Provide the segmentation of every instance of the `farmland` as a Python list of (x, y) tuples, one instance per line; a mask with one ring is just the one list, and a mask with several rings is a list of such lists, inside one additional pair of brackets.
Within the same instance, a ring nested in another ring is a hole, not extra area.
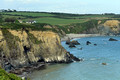
[[(116, 20), (120, 20), (120, 15), (112, 14), (78, 14), (62, 13), (58, 13), (42, 12), (26, 12), (20, 11), (22, 12), (18, 11), (20, 12), (1, 12), (0, 15), (1, 19), (0, 20), (0, 27), (3, 28), (19, 29), (24, 28), (30, 28), (34, 30), (51, 30), (58, 33), (62, 33), (61, 30), (62, 30), (66, 33), (79, 33), (87, 30), (91, 28), (95, 28), (93, 27), (98, 26), (98, 21), (102, 21), (100, 22), (103, 23), (107, 20), (112, 20), (112, 19)], [(10, 19), (15, 19), (17, 20), (13, 23), (7, 21), (7, 22), (4, 20), (8, 20)], [(31, 20), (35, 21), (37, 22), (33, 24), (29, 24), (25, 22), (29, 21)], [(47, 28), (43, 27), (46, 25), (49, 25), (53, 28)], [(23, 22), (21, 23), (19, 23), (18, 20), (21, 21)]]
[(75, 14), (61, 13), (54, 13), (40, 12), (4, 12), (0, 13), (3, 15), (3, 18), (11, 17), (11, 18), (13, 17), (19, 19), (23, 21), (32, 20), (36, 20), (38, 24), (39, 23), (47, 23), (53, 25), (58, 25), (63, 26), (75, 23), (82, 23), (88, 21), (92, 19), (102, 20), (103, 19), (113, 19), (111, 18), (115, 16), (113, 15), (109, 15), (95, 14)]

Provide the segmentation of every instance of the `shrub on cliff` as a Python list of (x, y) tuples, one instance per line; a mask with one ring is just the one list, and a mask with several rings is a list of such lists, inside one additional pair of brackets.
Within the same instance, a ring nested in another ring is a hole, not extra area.
[[(90, 29), (98, 26), (98, 20), (90, 20), (92, 21), (88, 21), (83, 23), (77, 23), (71, 24), (66, 26), (67, 29), (69, 29), (69, 34), (70, 33), (78, 33), (89, 30)], [(67, 33), (68, 33), (68, 32), (64, 31)]]
[(14, 74), (7, 73), (6, 71), (0, 68), (0, 80), (22, 80), (22, 79)]

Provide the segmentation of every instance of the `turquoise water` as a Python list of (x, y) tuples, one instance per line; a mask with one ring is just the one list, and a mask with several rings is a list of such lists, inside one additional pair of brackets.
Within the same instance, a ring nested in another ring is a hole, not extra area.
[[(85, 38), (75, 39), (81, 43), (81, 45), (79, 45), (75, 48), (69, 48), (68, 45), (65, 44), (65, 42), (61, 42), (64, 47), (68, 51), (72, 53), (76, 56), (85, 60), (81, 62), (76, 62), (69, 64), (59, 64), (47, 66), (47, 68), (43, 70), (38, 71), (34, 71), (30, 76), (31, 79), (34, 80), (120, 80), (120, 41), (112, 42), (108, 41), (110, 37), (89, 37)], [(88, 41), (92, 42), (92, 44), (87, 46), (86, 43), (86, 41)], [(120, 40), (120, 37), (111, 37), (119, 40)], [(102, 65), (102, 63), (107, 63), (107, 65)], [(80, 50), (78, 49), (82, 47), (84, 49)], [(95, 42), (97, 45), (98, 46), (94, 46)]]

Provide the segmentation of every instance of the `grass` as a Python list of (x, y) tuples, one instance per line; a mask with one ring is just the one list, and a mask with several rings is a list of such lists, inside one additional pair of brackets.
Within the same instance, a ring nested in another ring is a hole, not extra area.
[[(9, 17), (14, 17), (18, 19), (20, 17), (23, 22), (24, 22), (31, 19), (31, 20), (35, 20), (38, 22), (35, 24), (31, 24), (33, 25), (24, 23), (23, 24), (17, 23), (2, 23), (0, 20), (0, 27), (5, 28), (17, 29), (26, 28), (31, 28), (33, 30), (39, 30), (43, 31), (50, 30), (57, 33), (62, 33), (62, 31), (60, 30), (62, 30), (67, 33), (78, 33), (88, 29), (94, 27), (92, 23), (96, 24), (98, 20), (101, 20), (102, 21), (101, 24), (105, 22), (106, 20), (117, 19), (115, 20), (120, 20), (119, 15), (115, 16), (116, 15), (110, 15), (94, 14), (72, 14), (58, 13), (54, 13), (32, 12), (4, 12), (2, 13), (3, 19)], [(50, 29), (42, 27), (45, 25), (49, 25), (51, 26), (53, 25), (57, 26), (57, 28), (53, 28), (53, 27)], [(95, 20), (97, 20), (95, 21), (93, 21), (93, 19)], [(70, 31), (67, 30), (69, 29)], [(71, 27), (72, 26), (74, 27)]]
[(83, 19), (91, 18), (95, 18), (93, 19), (98, 18), (112, 18), (114, 16), (112, 15), (85, 15), (81, 16), (73, 17), (74, 18), (85, 18)]
[(101, 19), (109, 19), (109, 18), (111, 19), (115, 16), (113, 15), (108, 15), (94, 14), (72, 14), (58, 13), (52, 13), (38, 12), (2, 12), (2, 14), (4, 18), (8, 17), (12, 17), (19, 18), (20, 16), (21, 20), (25, 21), (30, 19), (38, 21), (36, 22), (39, 23), (47, 23), (53, 25), (61, 25), (59, 26), (69, 25), (75, 23), (83, 23), (89, 20), (94, 19), (100, 20)]
[(48, 17), (44, 18), (37, 18), (33, 20), (35, 20), (39, 23), (46, 23), (54, 25), (65, 25), (73, 23), (81, 23), (86, 21), (88, 20), (80, 19), (67, 19), (55, 18), (51, 17)]
[(4, 12), (3, 14), (18, 15), (21, 16), (31, 16), (35, 17), (42, 16), (54, 16), (54, 15), (46, 13), (42, 13), (32, 12)]
[(0, 80), (22, 80), (22, 79), (14, 74), (7, 73), (6, 71), (0, 68)]
[[(68, 25), (65, 27), (66, 29), (63, 29), (66, 33), (78, 33), (91, 29), (89, 28), (93, 28), (97, 26), (98, 24), (98, 20), (90, 20), (92, 21), (88, 21), (83, 23), (72, 24)], [(67, 29), (71, 30), (69, 32), (66, 30)]]
[(15, 19), (22, 18), (27, 18), (22, 16), (18, 16), (8, 15), (3, 15), (3, 19), (8, 18), (17, 18)]

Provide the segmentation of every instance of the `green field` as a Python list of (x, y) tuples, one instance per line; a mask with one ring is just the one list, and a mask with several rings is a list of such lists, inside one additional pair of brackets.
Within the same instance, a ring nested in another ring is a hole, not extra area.
[(67, 19), (55, 18), (51, 17), (48, 17), (44, 18), (37, 18), (33, 20), (35, 20), (39, 23), (46, 23), (54, 25), (64, 25), (74, 23), (81, 23), (86, 21), (88, 20), (82, 19)]
[(54, 15), (46, 13), (42, 13), (32, 12), (4, 12), (3, 14), (18, 15), (23, 16), (31, 16), (35, 17), (44, 16), (54, 16)]
[(3, 17), (4, 19), (9, 17), (10, 18), (17, 18), (15, 19), (21, 18), (25, 18), (27, 17), (20, 16), (8, 15), (3, 15)]
[[(1, 13), (3, 17), (3, 19), (8, 18), (16, 18), (16, 19), (24, 21), (24, 22), (28, 20), (34, 20), (38, 22), (36, 23), (47, 23), (53, 25), (58, 25), (62, 26), (69, 25), (75, 23), (81, 23), (95, 19), (96, 20), (112, 19), (114, 19), (112, 18), (116, 16), (114, 15), (110, 15), (96, 14), (76, 14), (62, 13), (54, 13), (40, 12), (26, 12), (20, 11), (22, 12), (3, 12)], [(116, 19), (120, 19), (120, 18), (117, 17)]]
[(87, 19), (107, 19), (113, 17), (113, 15), (85, 15), (87, 16), (84, 15), (82, 16), (72, 17), (74, 18)]

